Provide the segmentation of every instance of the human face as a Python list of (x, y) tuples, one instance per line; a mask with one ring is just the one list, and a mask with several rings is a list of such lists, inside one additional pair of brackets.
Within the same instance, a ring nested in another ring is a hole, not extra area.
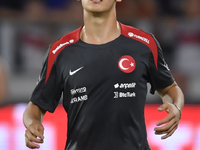
[(83, 8), (85, 11), (93, 13), (101, 13), (108, 12), (114, 9), (115, 11), (115, 8), (116, 2), (120, 2), (122, 0), (81, 0)]

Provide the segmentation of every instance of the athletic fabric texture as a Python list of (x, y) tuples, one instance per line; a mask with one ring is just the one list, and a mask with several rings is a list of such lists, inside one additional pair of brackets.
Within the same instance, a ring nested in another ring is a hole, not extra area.
[(153, 94), (157, 88), (164, 88), (172, 84), (174, 80), (170, 71), (163, 57), (163, 54), (159, 44), (152, 34), (145, 33), (144, 31), (120, 23), (121, 31), (121, 35), (114, 40), (105, 44), (98, 45), (85, 43), (80, 38), (80, 32), (82, 27), (62, 37), (51, 45), (49, 49), (36, 87), (30, 99), (35, 104), (47, 111), (54, 112), (63, 93), (63, 105), (68, 115), (68, 130), (65, 150), (151, 150), (148, 143), (144, 115), (144, 109), (147, 92), (147, 83), (149, 82), (151, 86), (151, 93)]

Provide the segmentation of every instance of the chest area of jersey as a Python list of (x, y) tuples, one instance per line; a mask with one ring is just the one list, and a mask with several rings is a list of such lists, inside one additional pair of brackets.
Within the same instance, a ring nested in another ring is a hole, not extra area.
[(72, 87), (85, 85), (90, 86), (95, 85), (99, 85), (104, 83), (111, 84), (118, 82), (128, 82), (137, 81), (141, 79), (147, 73), (146, 69), (146, 65), (148, 54), (144, 53), (141, 49), (139, 49), (132, 47), (131, 48), (127, 47), (120, 47), (115, 48), (111, 48), (97, 49), (91, 50), (93, 49), (80, 49), (82, 48), (72, 50), (65, 54), (66, 58), (62, 61), (64, 68), (62, 67), (64, 80)]

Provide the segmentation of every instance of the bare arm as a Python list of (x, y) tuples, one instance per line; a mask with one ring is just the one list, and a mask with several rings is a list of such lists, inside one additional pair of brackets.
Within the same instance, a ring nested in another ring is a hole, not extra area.
[(155, 134), (164, 134), (166, 135), (162, 136), (162, 139), (165, 139), (172, 135), (178, 127), (179, 121), (181, 118), (181, 112), (184, 106), (184, 97), (182, 92), (178, 85), (174, 82), (173, 84), (163, 89), (158, 89), (157, 91), (160, 96), (162, 99), (164, 104), (159, 107), (158, 110), (161, 111), (166, 110), (166, 111), (168, 114), (168, 116), (161, 120), (157, 122), (157, 126), (164, 125), (164, 126), (155, 128)]
[(43, 143), (44, 135), (43, 137), (44, 132), (44, 128), (42, 124), (43, 117), (45, 113), (45, 111), (41, 109), (36, 105), (31, 102), (29, 102), (23, 115), (23, 122), (26, 128), (25, 137), (26, 142), (26, 146), (30, 148), (37, 148), (41, 147), (36, 143)]

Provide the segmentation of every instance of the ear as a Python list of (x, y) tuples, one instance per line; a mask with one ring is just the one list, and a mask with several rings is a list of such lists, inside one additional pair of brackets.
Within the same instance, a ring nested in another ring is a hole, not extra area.
[(116, 0), (116, 2), (121, 2), (123, 0)]

